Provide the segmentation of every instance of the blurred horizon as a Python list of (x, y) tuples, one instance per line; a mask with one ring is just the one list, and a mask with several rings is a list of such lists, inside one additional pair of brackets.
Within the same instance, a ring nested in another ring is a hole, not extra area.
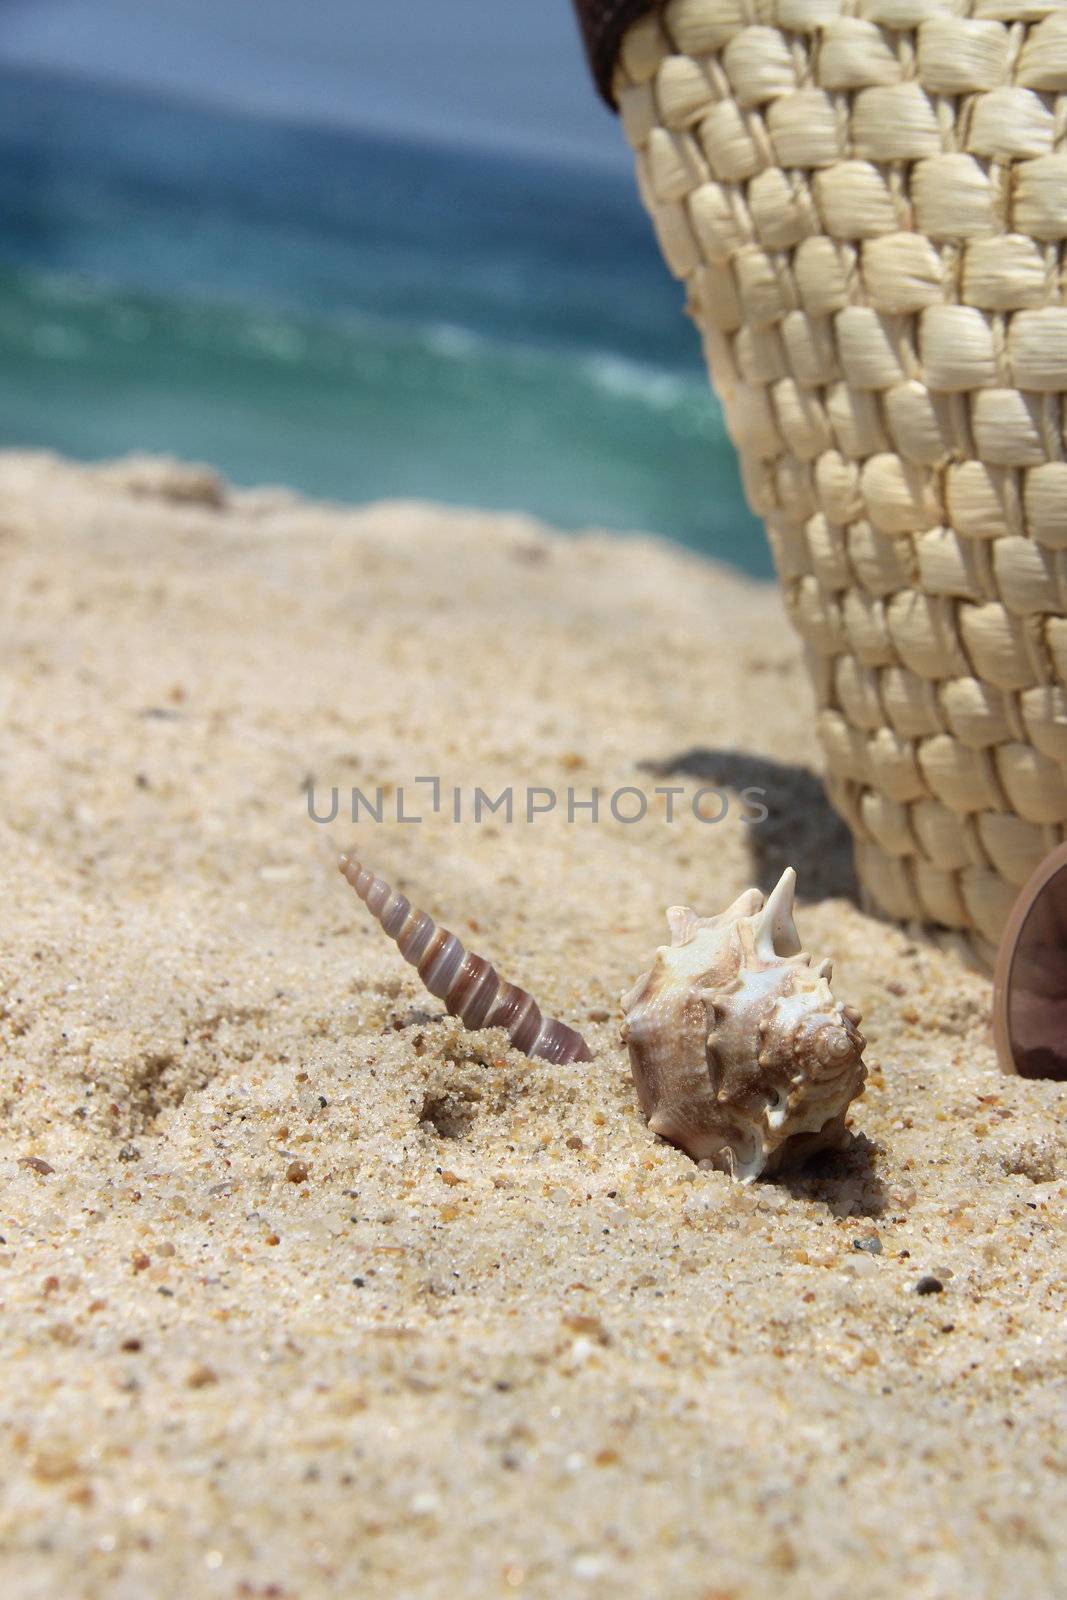
[[(466, 138), (460, 133), (423, 134), (405, 127), (318, 116), (312, 111), (279, 112), (229, 103), (202, 91), (141, 85), (78, 66), (52, 67), (8, 62), (0, 51), (0, 79), (27, 84), (38, 82), (50, 92), (67, 83), (73, 92), (83, 91), (187, 114), (199, 111), (220, 122), (255, 123), (299, 133), (334, 135), (363, 143), (484, 161), (489, 164), (539, 168), (604, 182), (611, 190), (628, 189), (637, 200), (632, 154), (626, 146), (624, 161), (574, 159), (550, 143), (543, 148), (532, 144), (502, 145)], [(6, 3), (20, 3), (20, 0), (0, 0), (0, 8)]]
[(598, 98), (587, 70), (571, 0), (538, 0), (535, 6), (502, 8), (497, 0), (396, 0), (377, 8), (351, 0), (317, 0), (302, 12), (296, 28), (289, 0), (156, 0), (149, 8), (137, 0), (0, 0), (0, 67), (78, 74), (104, 86), (197, 99), (223, 110), (413, 139), (630, 171), (630, 154), (616, 119)]

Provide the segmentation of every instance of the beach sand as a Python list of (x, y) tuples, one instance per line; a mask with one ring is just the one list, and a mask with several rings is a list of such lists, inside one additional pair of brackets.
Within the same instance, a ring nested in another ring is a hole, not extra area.
[[(646, 538), (556, 537), (524, 518), (393, 504), (351, 510), (313, 505), (282, 491), (232, 492), (203, 470), (141, 460), (93, 470), (22, 453), (0, 458), (0, 620), (4, 716), (0, 742), (0, 1079), (2, 1094), (0, 1584), (17, 1599), (361, 1596), (973, 1597), (1067, 1593), (1064, 1089), (1000, 1076), (989, 1036), (990, 985), (952, 957), (866, 917), (852, 901), (846, 839), (820, 796), (808, 685), (776, 592)], [(871, 1080), (852, 1112), (853, 1149), (797, 1177), (742, 1188), (652, 1138), (638, 1113), (618, 1029), (618, 997), (664, 940), (668, 904), (715, 912), (751, 881), (767, 887), (788, 860), (799, 869), (804, 946), (835, 961), (835, 990), (863, 1012)], [(590, 1040), (594, 1062), (556, 1068), (509, 1051), (502, 1033), (465, 1034), (427, 994), (335, 870), (350, 847)], [(511, 786), (517, 815), (470, 816), (473, 789)], [(645, 821), (616, 821), (607, 801), (623, 787), (653, 796)], [(690, 797), (716, 780), (730, 791), (723, 821), (698, 820)], [(347, 816), (351, 788), (381, 787), (383, 822)], [(601, 820), (566, 815), (566, 789), (601, 792)], [(527, 787), (558, 791), (556, 811), (524, 820)], [(738, 794), (762, 787), (770, 817), (751, 826)], [(671, 824), (654, 786), (680, 785)], [(428, 776), (442, 780), (441, 812), (430, 811)]]

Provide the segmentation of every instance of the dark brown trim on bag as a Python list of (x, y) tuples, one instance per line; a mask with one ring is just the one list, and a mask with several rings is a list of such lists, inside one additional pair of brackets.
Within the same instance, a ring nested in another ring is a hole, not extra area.
[(588, 62), (600, 93), (610, 107), (616, 109), (611, 90), (612, 79), (623, 35), (632, 23), (656, 8), (657, 0), (573, 0), (584, 40)]

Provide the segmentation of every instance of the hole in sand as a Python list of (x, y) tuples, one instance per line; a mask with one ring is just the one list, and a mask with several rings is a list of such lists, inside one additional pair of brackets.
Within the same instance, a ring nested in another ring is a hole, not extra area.
[(1008, 1176), (1025, 1177), (1035, 1184), (1054, 1182), (1059, 1175), (1058, 1164), (1058, 1152), (1052, 1141), (1036, 1138), (1018, 1142), (1004, 1151), (1001, 1160), (1002, 1169)]
[(180, 1052), (151, 1052), (143, 1055), (131, 1068), (124, 1091), (117, 1098), (126, 1114), (116, 1131), (130, 1136), (151, 1132), (161, 1112), (181, 1105), (188, 1093), (204, 1088), (215, 1077), (216, 1067), (202, 1061), (198, 1063), (184, 1060)]
[(476, 1115), (476, 1105), (468, 1096), (445, 1087), (439, 1086), (425, 1092), (419, 1117), (420, 1124), (429, 1126), (438, 1137), (445, 1139), (460, 1139), (469, 1132)]

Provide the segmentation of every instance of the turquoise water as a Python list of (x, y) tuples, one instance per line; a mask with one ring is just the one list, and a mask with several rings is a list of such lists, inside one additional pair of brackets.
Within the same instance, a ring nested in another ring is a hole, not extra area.
[(628, 181), (578, 168), (558, 168), (223, 115), (189, 104), (156, 102), (74, 81), (0, 73), (0, 441), (58, 449), (84, 460), (149, 449), (212, 462), (237, 483), (285, 483), (316, 496), (356, 501), (397, 495), (532, 512), (558, 525), (652, 530), (763, 574), (770, 571), (760, 530), (744, 507), (730, 446), (700, 363), (699, 345)]

